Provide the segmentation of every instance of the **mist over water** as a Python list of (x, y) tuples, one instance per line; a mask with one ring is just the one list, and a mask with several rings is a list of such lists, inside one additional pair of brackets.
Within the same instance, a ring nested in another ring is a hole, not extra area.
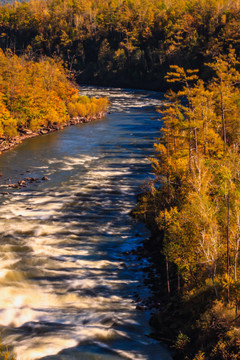
[(112, 102), (111, 111), (104, 120), (82, 125), (69, 127), (61, 131), (30, 139), (11, 151), (0, 155), (0, 166), (3, 174), (2, 184), (13, 183), (26, 177), (48, 177), (49, 181), (34, 182), (21, 189), (10, 189), (2, 186), (2, 191), (8, 191), (9, 195), (0, 195), (0, 328), (4, 342), (12, 344), (18, 360), (51, 359), (75, 359), (94, 360), (141, 359), (166, 360), (171, 358), (166, 350), (148, 336), (151, 331), (148, 326), (149, 314), (136, 310), (136, 305), (133, 301), (135, 291), (144, 299), (149, 293), (143, 285), (144, 273), (142, 269), (145, 264), (140, 264), (131, 256), (124, 255), (125, 251), (132, 249), (149, 235), (145, 227), (128, 215), (136, 203), (136, 194), (141, 183), (149, 176), (151, 169), (147, 157), (153, 153), (153, 141), (159, 134), (160, 123), (156, 118), (155, 106), (161, 104), (161, 95), (157, 93), (115, 89), (87, 88), (81, 90), (89, 96), (108, 96)]

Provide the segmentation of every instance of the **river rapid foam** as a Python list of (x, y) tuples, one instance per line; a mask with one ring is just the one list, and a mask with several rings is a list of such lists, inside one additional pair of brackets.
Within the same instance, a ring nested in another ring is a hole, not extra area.
[[(136, 194), (140, 185), (150, 173), (150, 165), (147, 156), (151, 155), (154, 138), (159, 135), (160, 122), (156, 120), (155, 106), (161, 104), (161, 94), (156, 93), (116, 89), (98, 89), (89, 87), (82, 90), (89, 96), (108, 96), (112, 102), (111, 113), (104, 119), (93, 123), (70, 127), (58, 132), (27, 140), (11, 151), (0, 156), (0, 164), (3, 174), (2, 183), (8, 193), (0, 196), (0, 325), (3, 341), (12, 344), (18, 360), (52, 359), (50, 360), (75, 359), (93, 360), (98, 359), (171, 360), (170, 356), (166, 349), (149, 337), (148, 314), (137, 310), (134, 296), (137, 291), (144, 298), (149, 291), (143, 287), (143, 264), (137, 263), (134, 257), (125, 256), (124, 252), (133, 248), (149, 234), (146, 228), (128, 215), (136, 202)], [(8, 189), (7, 184), (28, 176), (37, 177), (47, 176), (49, 181), (32, 183), (21, 189)]]

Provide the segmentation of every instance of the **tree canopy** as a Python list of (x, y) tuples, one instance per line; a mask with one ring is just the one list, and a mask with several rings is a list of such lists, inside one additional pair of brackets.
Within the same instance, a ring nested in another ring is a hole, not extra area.
[[(238, 63), (235, 51), (231, 48), (228, 54), (215, 58), (213, 63), (206, 64), (214, 73), (212, 80), (206, 83), (199, 79), (197, 70), (185, 70), (181, 67), (173, 65), (166, 77), (167, 81), (180, 84), (181, 88), (177, 92), (170, 91), (166, 97), (166, 102), (159, 110), (163, 124), (160, 137), (155, 145), (156, 156), (152, 158), (154, 177), (140, 197), (136, 213), (142, 219), (158, 233), (163, 234), (162, 243), (155, 251), (163, 254), (166, 258), (168, 271), (170, 262), (173, 271), (180, 276), (184, 285), (183, 295), (189, 300), (208, 287), (213, 290), (213, 295), (206, 300), (199, 300), (202, 307), (214, 307), (214, 299), (223, 302), (226, 308), (221, 308), (221, 312), (226, 312), (227, 306), (234, 307), (237, 315), (240, 302), (239, 280), (240, 274), (239, 248), (240, 242), (240, 159), (239, 155), (240, 147), (240, 73), (237, 69)], [(240, 350), (234, 339), (226, 345), (230, 348), (229, 353), (224, 342), (225, 356), (218, 348), (216, 358), (209, 346), (207, 356), (199, 359), (235, 359)], [(167, 273), (167, 287), (169, 295), (173, 289)], [(210, 314), (204, 323), (210, 329)], [(217, 326), (221, 326), (216, 319), (222, 315), (214, 313)], [(231, 323), (224, 322), (226, 329), (231, 329)], [(216, 338), (220, 342), (227, 330), (223, 330), (222, 337)], [(230, 321), (235, 321), (235, 311)]]
[(0, 137), (7, 139), (14, 137), (28, 129), (32, 131), (37, 131), (41, 128), (55, 126), (61, 126), (68, 123), (70, 119), (78, 117), (86, 119), (96, 117), (101, 117), (106, 111), (109, 101), (105, 98), (98, 99), (94, 98), (90, 99), (85, 96), (81, 96), (77, 87), (72, 82), (70, 74), (65, 70), (61, 61), (57, 59), (42, 58), (37, 62), (28, 59), (27, 56), (23, 57), (19, 57), (15, 55), (9, 50), (5, 53), (0, 49)]
[(67, 62), (70, 70), (75, 69), (80, 81), (126, 86), (132, 85), (140, 87), (163, 89), (167, 85), (163, 77), (169, 69), (169, 64), (187, 68), (198, 68), (202, 77), (207, 78), (211, 72), (204, 64), (220, 54), (228, 52), (231, 45), (239, 54), (240, 46), (239, 24), (240, 18), (240, 3), (236, 0), (200, 0), (108, 0), (104, 1), (92, 0), (31, 0), (27, 2), (14, 2), (10, 4), (0, 6), (0, 47), (5, 50), (9, 48), (15, 53), (19, 54), (27, 49), (35, 58), (43, 54), (50, 56), (56, 54)]

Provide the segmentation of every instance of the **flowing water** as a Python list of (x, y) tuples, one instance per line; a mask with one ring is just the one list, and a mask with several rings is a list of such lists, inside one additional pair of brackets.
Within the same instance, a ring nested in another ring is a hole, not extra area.
[(139, 264), (134, 257), (125, 254), (149, 235), (145, 227), (134, 220), (129, 214), (136, 202), (136, 194), (140, 185), (150, 173), (150, 165), (147, 156), (152, 155), (154, 138), (159, 134), (160, 122), (156, 120), (155, 106), (161, 103), (161, 94), (148, 92), (85, 88), (83, 92), (89, 95), (108, 96), (112, 102), (111, 113), (100, 121), (66, 128), (61, 131), (30, 139), (0, 157), (0, 167), (3, 174), (2, 183), (13, 183), (28, 177), (41, 178), (46, 175), (50, 181), (35, 181), (20, 189), (1, 188), (9, 193), (0, 195), (0, 328), (4, 342), (13, 345), (18, 360), (49, 359), (105, 359), (109, 360), (126, 359), (151, 359), (166, 360), (171, 358), (166, 349), (149, 337), (148, 312), (137, 311), (134, 296), (137, 291), (143, 299), (147, 292), (143, 285), (144, 263)]

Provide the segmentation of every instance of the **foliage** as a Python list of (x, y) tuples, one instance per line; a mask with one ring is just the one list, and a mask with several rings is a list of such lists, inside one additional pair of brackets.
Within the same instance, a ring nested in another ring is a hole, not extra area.
[[(177, 92), (169, 91), (166, 104), (159, 109), (163, 124), (160, 137), (155, 145), (156, 155), (152, 160), (154, 178), (148, 185), (148, 190), (140, 197), (136, 214), (149, 223), (149, 218), (155, 222), (159, 234), (163, 234), (161, 252), (166, 256), (166, 261), (173, 264), (172, 269), (180, 276), (184, 284), (182, 300), (189, 303), (207, 286), (211, 288), (218, 302), (214, 305), (212, 296), (200, 301), (200, 307), (210, 308), (201, 315), (201, 310), (197, 313), (200, 318), (197, 327), (203, 334), (204, 342), (211, 343), (212, 336), (214, 346), (206, 351), (197, 353), (194, 359), (233, 359), (239, 357), (239, 344), (224, 337), (232, 331), (232, 325), (238, 318), (238, 308), (240, 303), (239, 256), (240, 234), (240, 124), (239, 120), (240, 110), (240, 74), (237, 68), (238, 63), (235, 51), (231, 48), (228, 55), (217, 56), (212, 64), (208, 63), (214, 74), (212, 81), (205, 83), (199, 79), (196, 70), (185, 70), (177, 66), (171, 66), (171, 70), (167, 75), (167, 80), (174, 84), (182, 84)], [(181, 331), (175, 346), (180, 350), (184, 338)], [(167, 287), (169, 295), (171, 291), (169, 277), (167, 273)]]
[(56, 54), (67, 62), (70, 70), (76, 69), (81, 81), (120, 85), (157, 88), (162, 88), (167, 85), (164, 79), (164, 75), (168, 69), (169, 64), (200, 69), (201, 75), (206, 78), (211, 73), (201, 64), (211, 61), (220, 54), (227, 53), (231, 45), (238, 53), (240, 49), (239, 27), (240, 13), (240, 4), (238, 0), (180, 0), (109, 0), (105, 1), (93, 0), (49, 0), (45, 1), (31, 0), (27, 2), (19, 2), (15, 1), (10, 4), (0, 6), (0, 47), (5, 50), (9, 48), (15, 53), (26, 51), (31, 56), (35, 58), (43, 54), (50, 56)]
[[(235, 85), (240, 81), (240, 74), (234, 67), (236, 63), (236, 55), (232, 49), (228, 56), (224, 56), (208, 66), (216, 70), (216, 76), (209, 85), (205, 85), (197, 76), (197, 71), (189, 70), (173, 66), (167, 76), (168, 81), (182, 83), (184, 87), (176, 93), (170, 92), (167, 98), (168, 102), (164, 108), (159, 110), (162, 115), (163, 125), (161, 137), (155, 147), (157, 155), (152, 161), (155, 178), (148, 193), (157, 200), (151, 203), (151, 208), (155, 207), (155, 220), (160, 230), (164, 230), (164, 252), (169, 260), (175, 263), (185, 282), (189, 283), (189, 287), (205, 285), (207, 278), (211, 278), (218, 298), (216, 282), (223, 287), (235, 289), (238, 276), (239, 223), (239, 193), (240, 189), (239, 180), (240, 171), (239, 154), (239, 143), (240, 125), (237, 121), (233, 121), (233, 117), (237, 118), (240, 108), (236, 99), (240, 98), (239, 88)], [(224, 264), (228, 255), (231, 259), (230, 269), (226, 269)], [(222, 281), (227, 271), (227, 281)], [(233, 290), (232, 294), (238, 294), (238, 290)]]
[(15, 360), (15, 356), (12, 355), (10, 351), (9, 351), (7, 346), (6, 346), (1, 343), (0, 344), (0, 359), (3, 360)]
[(28, 129), (35, 131), (43, 127), (61, 126), (67, 123), (71, 117), (91, 118), (103, 116), (108, 106), (108, 101), (106, 98), (94, 99), (96, 98), (88, 99), (87, 97), (79, 95), (79, 91), (70, 80), (70, 76), (64, 68), (62, 62), (57, 59), (42, 58), (37, 62), (32, 61), (24, 57), (19, 57), (15, 55), (9, 50), (5, 53), (0, 49), (0, 137), (9, 139)]
[(189, 337), (181, 332), (178, 335), (175, 345), (175, 348), (181, 351), (184, 351), (185, 347), (186, 347), (190, 340)]

